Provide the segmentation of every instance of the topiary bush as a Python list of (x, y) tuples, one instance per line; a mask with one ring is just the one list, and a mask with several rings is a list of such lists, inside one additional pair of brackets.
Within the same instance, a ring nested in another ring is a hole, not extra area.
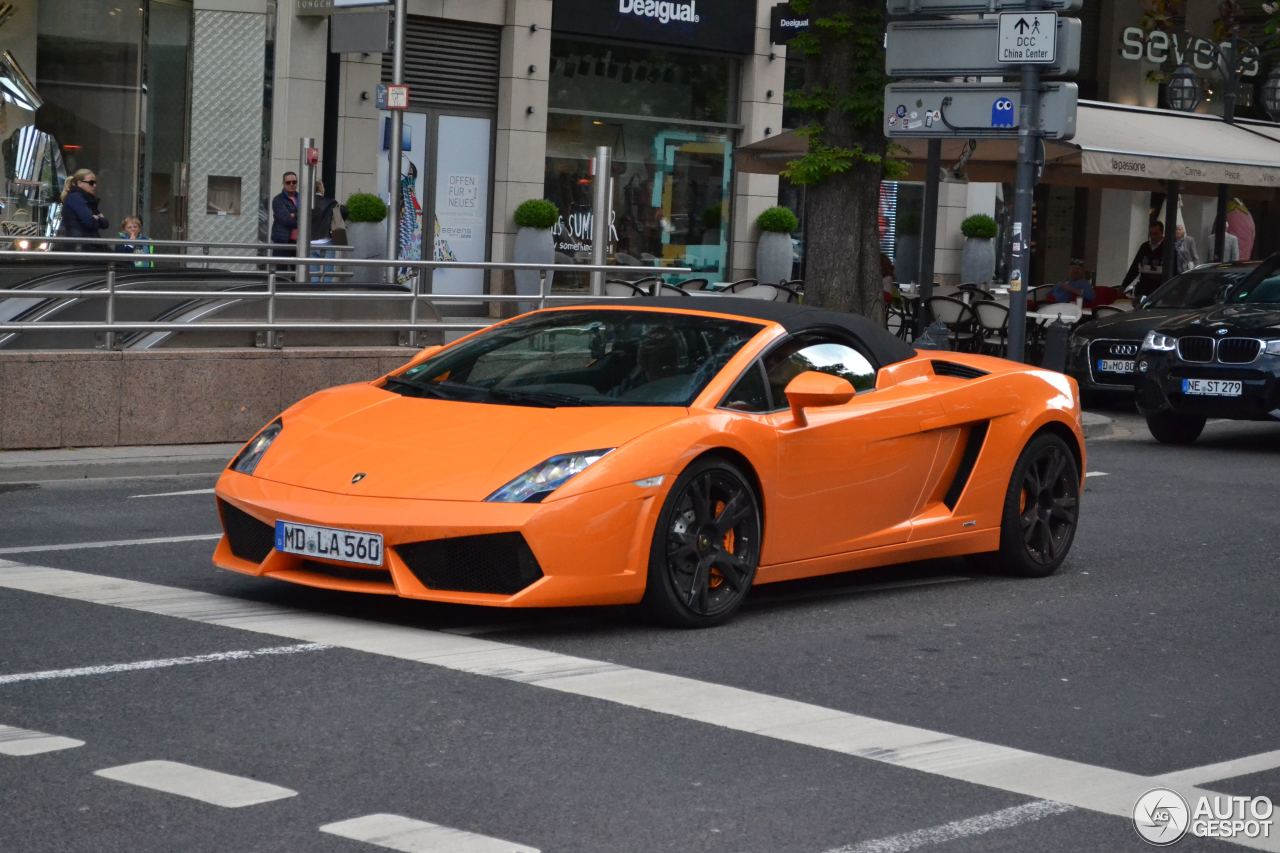
[(513, 216), (514, 222), (518, 226), (545, 230), (553, 227), (559, 219), (559, 209), (554, 202), (544, 199), (531, 199), (523, 202), (515, 209)]
[(786, 207), (775, 206), (767, 209), (760, 214), (756, 221), (757, 226), (764, 232), (769, 232), (790, 234), (799, 228), (799, 222), (797, 216)]
[(369, 193), (353, 193), (346, 202), (346, 221), (351, 222), (380, 222), (386, 218), (388, 211), (386, 203), (376, 195)]
[(961, 230), (964, 237), (973, 238), (990, 239), (995, 237), (997, 233), (997, 223), (991, 216), (984, 214), (974, 214), (963, 220), (961, 224)]

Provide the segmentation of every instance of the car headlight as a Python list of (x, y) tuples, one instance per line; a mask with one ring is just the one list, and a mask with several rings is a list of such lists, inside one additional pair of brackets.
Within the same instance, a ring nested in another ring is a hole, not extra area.
[(1173, 351), (1177, 345), (1177, 339), (1173, 337), (1154, 331), (1149, 331), (1144, 339), (1141, 348), (1144, 351)]
[(1280, 340), (1273, 340), (1265, 342), (1265, 353), (1269, 355), (1280, 355)]
[(240, 473), (252, 475), (267, 450), (282, 431), (283, 425), (282, 420), (277, 419), (262, 430), (241, 452), (232, 462), (231, 469)]
[(554, 456), (533, 467), (486, 498), (486, 502), (538, 502), (570, 479), (607, 455), (614, 448), (607, 448)]

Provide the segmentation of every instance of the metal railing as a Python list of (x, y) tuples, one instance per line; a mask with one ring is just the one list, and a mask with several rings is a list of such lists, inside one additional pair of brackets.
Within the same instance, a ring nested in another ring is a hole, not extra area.
[[(0, 322), (0, 332), (103, 332), (107, 349), (115, 349), (121, 332), (245, 331), (265, 334), (266, 347), (279, 348), (281, 333), (289, 331), (400, 331), (408, 334), (403, 343), (417, 348), (420, 333), (430, 331), (469, 331), (490, 325), (493, 320), (446, 321), (437, 307), (447, 305), (485, 306), (491, 303), (536, 303), (539, 309), (557, 301), (577, 301), (584, 298), (623, 299), (584, 292), (549, 292), (549, 276), (540, 274), (537, 294), (477, 294), (423, 293), (422, 280), (432, 270), (477, 269), (484, 271), (528, 271), (578, 274), (598, 272), (617, 275), (652, 275), (656, 267), (641, 266), (365, 259), (343, 258), (337, 263), (354, 270), (407, 270), (409, 274), (403, 291), (381, 283), (362, 290), (355, 286), (326, 287), (286, 280), (291, 289), (281, 289), (279, 267), (334, 265), (335, 259), (291, 256), (198, 255), (200, 264), (252, 264), (266, 269), (257, 272), (265, 277), (263, 291), (218, 290), (218, 281), (187, 289), (141, 290), (121, 289), (118, 284), (119, 266), (135, 272), (134, 261), (139, 259), (178, 266), (193, 260), (191, 254), (158, 254), (134, 255), (111, 252), (76, 252), (36, 253), (0, 249), (0, 260), (63, 259), (73, 263), (100, 262), (105, 266), (102, 289), (53, 290), (12, 288), (0, 289), (0, 300), (11, 298), (46, 300), (105, 299), (105, 321), (53, 321), (33, 320)], [(209, 302), (266, 301), (264, 320), (208, 322), (140, 321), (117, 320), (119, 300), (167, 298)], [(406, 301), (406, 319), (390, 321), (281, 321), (276, 318), (281, 300)], [(222, 247), (280, 248), (271, 244), (207, 244)], [(662, 274), (684, 275), (693, 271), (684, 267), (661, 267)], [(434, 318), (424, 322), (419, 315), (424, 303)], [(120, 242), (100, 239), (70, 242)]]

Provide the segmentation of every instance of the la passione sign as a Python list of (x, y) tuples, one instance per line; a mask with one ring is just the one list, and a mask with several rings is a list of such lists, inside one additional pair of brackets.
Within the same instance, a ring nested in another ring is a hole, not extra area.
[[(557, 0), (553, 5), (553, 29), (557, 32), (607, 37), (647, 43), (747, 54), (754, 52), (755, 19), (754, 4), (746, 4), (741, 0)], [(750, 12), (744, 13), (744, 5), (751, 5)]]

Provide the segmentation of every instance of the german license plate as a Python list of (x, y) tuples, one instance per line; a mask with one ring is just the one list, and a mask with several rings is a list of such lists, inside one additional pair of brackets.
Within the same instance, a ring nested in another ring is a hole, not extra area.
[(1182, 379), (1182, 390), (1184, 394), (1195, 395), (1237, 397), (1242, 395), (1242, 381), (1234, 380), (1189, 379)]
[(1120, 359), (1115, 360), (1107, 359), (1099, 359), (1097, 362), (1097, 369), (1102, 372), (1123, 373), (1133, 373), (1135, 369), (1135, 361)]
[(377, 534), (301, 524), (277, 520), (275, 528), (275, 549), (279, 552), (324, 558), (357, 564), (381, 566), (383, 562), (383, 537)]

